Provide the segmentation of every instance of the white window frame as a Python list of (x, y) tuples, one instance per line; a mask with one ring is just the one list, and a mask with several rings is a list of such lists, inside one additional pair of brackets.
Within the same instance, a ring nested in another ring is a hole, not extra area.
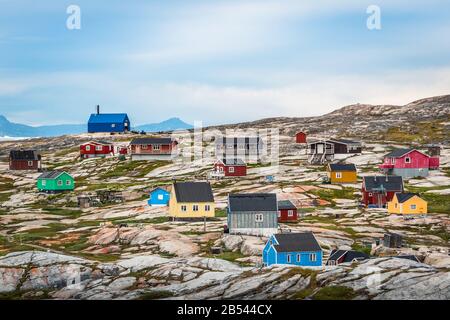
[(103, 150), (103, 146), (96, 146), (95, 150), (96, 148), (96, 151), (102, 151)]
[(288, 217), (293, 217), (294, 215), (294, 210), (288, 210)]
[(148, 145), (141, 145), (141, 149), (143, 150), (147, 150), (148, 149)]
[(43, 179), (42, 182), (42, 186), (46, 186), (46, 184), (47, 180)]
[(57, 182), (57, 186), (63, 186), (63, 181), (62, 180), (58, 180)]
[(91, 150), (91, 146), (89, 145), (88, 144), (85, 148), (86, 151), (90, 151)]
[(111, 124), (111, 127), (114, 128), (116, 127), (116, 124), (112, 123), (114, 124)]
[(317, 261), (317, 257), (316, 253), (311, 253), (310, 252), (309, 257), (310, 262), (315, 262)]
[(368, 193), (368, 196), (371, 197), (374, 195), (372, 193)]
[(187, 206), (185, 205), (181, 205), (181, 211), (183, 212), (187, 212)]
[(297, 254), (296, 257), (296, 261), (299, 262), (301, 261), (301, 254)]
[(162, 147), (158, 144), (154, 144), (156, 145), (152, 145), (152, 149), (154, 150), (158, 150), (158, 152), (161, 148)]
[(229, 168), (229, 173), (234, 173), (235, 171), (235, 167), (231, 166)]
[(33, 166), (33, 161), (28, 161), (28, 166), (31, 167)]
[(281, 210), (279, 210), (278, 213), (278, 218), (281, 218)]
[(199, 205), (193, 205), (192, 208), (193, 212), (198, 212), (199, 210)]
[(395, 158), (391, 158), (391, 164), (395, 164), (396, 160)]
[(157, 197), (158, 200), (163, 200), (164, 199), (164, 195), (162, 194), (158, 194)]
[(410, 157), (406, 157), (405, 159), (405, 163), (406, 163), (410, 164), (411, 162), (411, 158)]
[(287, 263), (291, 263), (292, 258), (291, 260), (291, 254), (287, 254)]
[(66, 186), (70, 186), (71, 185), (71, 181), (70, 180), (66, 180)]
[(255, 222), (260, 223), (264, 221), (263, 214), (258, 213), (260, 214), (255, 214)]
[(342, 177), (342, 172), (337, 172), (336, 171), (335, 176), (337, 179), (341, 179)]
[(411, 204), (410, 207), (411, 210), (416, 210), (417, 208), (416, 204)]
[(211, 210), (211, 206), (209, 205), (205, 205), (205, 211), (208, 212)]

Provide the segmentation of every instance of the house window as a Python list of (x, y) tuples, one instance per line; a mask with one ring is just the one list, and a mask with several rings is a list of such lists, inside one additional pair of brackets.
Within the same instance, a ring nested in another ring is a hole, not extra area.
[(405, 163), (411, 163), (411, 158), (410, 157), (406, 157), (405, 159)]
[(182, 205), (181, 207), (181, 211), (184, 212), (188, 211), (187, 210), (187, 206), (186, 205)]
[(293, 210), (288, 210), (288, 216), (291, 217), (293, 216)]
[(211, 208), (210, 209), (210, 205), (205, 205), (205, 211), (209, 212)]
[(309, 256), (309, 258), (311, 262), (315, 262), (317, 261), (317, 257), (315, 253), (311, 253)]
[(148, 149), (148, 145), (141, 145), (141, 149)]
[(287, 262), (290, 263), (291, 263), (291, 256), (289, 253), (287, 256)]
[(391, 158), (391, 164), (395, 164), (396, 159), (395, 158)]
[(199, 211), (199, 206), (197, 205), (193, 205), (193, 211), (195, 212)]
[(416, 208), (416, 205), (414, 204), (413, 204), (409, 207), (413, 210), (417, 209)]
[(33, 161), (28, 161), (28, 166), (31, 167), (33, 166)]
[(371, 193), (369, 193), (368, 196), (371, 197), (374, 195)]
[(301, 261), (301, 255), (299, 254), (297, 254), (296, 259), (297, 257), (296, 261), (299, 262)]
[(229, 167), (229, 171), (230, 173), (234, 173), (235, 172), (235, 168), (233, 167)]
[(46, 186), (46, 180), (42, 180), (42, 186)]
[(71, 181), (70, 180), (66, 180), (66, 185), (69, 186), (71, 185)]
[(159, 194), (157, 198), (159, 199), (157, 200), (163, 200), (164, 196), (161, 194)]
[(96, 151), (102, 151), (103, 149), (103, 147), (101, 146), (96, 146)]
[(111, 127), (114, 128), (116, 127), (116, 124), (111, 124)]
[(398, 204), (396, 202), (394, 206), (396, 208), (398, 208)]
[(62, 186), (63, 185), (63, 181), (62, 180), (58, 180), (57, 183), (58, 186)]
[(263, 222), (263, 214), (256, 214), (255, 217), (255, 222)]
[(280, 219), (281, 215), (281, 211), (278, 211), (278, 216)]
[(153, 147), (153, 150), (160, 150), (160, 145), (153, 145), (152, 149)]
[(342, 173), (340, 172), (336, 172), (335, 176), (336, 176), (337, 179), (341, 179), (342, 177)]
[(86, 151), (90, 151), (91, 149), (91, 147), (89, 145), (85, 147)]

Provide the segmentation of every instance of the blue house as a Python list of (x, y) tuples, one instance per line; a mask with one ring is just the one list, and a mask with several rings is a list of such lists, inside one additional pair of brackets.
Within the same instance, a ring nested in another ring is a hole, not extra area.
[(263, 250), (263, 265), (268, 266), (275, 264), (286, 264), (290, 265), (318, 267), (322, 266), (322, 259), (323, 253), (320, 246), (312, 232), (307, 232), (303, 233), (289, 233), (275, 234), (271, 236)]
[(130, 121), (126, 113), (112, 114), (104, 114), (100, 113), (100, 109), (97, 105), (97, 113), (91, 114), (90, 118), (88, 122), (88, 133), (105, 132), (110, 132), (119, 133), (126, 132), (130, 131), (131, 126)]
[(150, 192), (150, 198), (147, 203), (151, 206), (168, 206), (168, 205), (170, 198), (170, 192), (162, 188), (158, 187), (156, 188)]

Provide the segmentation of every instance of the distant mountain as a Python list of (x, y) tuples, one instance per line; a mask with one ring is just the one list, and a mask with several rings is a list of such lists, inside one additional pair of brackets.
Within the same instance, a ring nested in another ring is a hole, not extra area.
[(171, 131), (180, 130), (191, 129), (194, 127), (178, 118), (170, 118), (170, 119), (163, 121), (159, 123), (149, 124), (137, 126), (132, 129), (136, 130), (150, 132)]
[[(0, 115), (0, 136), (19, 137), (53, 137), (57, 136), (79, 134), (87, 132), (87, 125), (83, 124), (67, 124), (57, 125), (37, 126), (35, 127), (11, 122), (4, 116)], [(158, 123), (143, 125), (132, 128), (134, 130), (150, 132), (169, 131), (187, 129), (191, 129), (193, 126), (184, 122), (178, 118), (172, 118), (165, 121)]]

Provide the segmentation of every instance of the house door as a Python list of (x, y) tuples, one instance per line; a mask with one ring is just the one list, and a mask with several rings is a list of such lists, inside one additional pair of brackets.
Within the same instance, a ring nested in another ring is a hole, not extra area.
[(324, 152), (324, 145), (322, 144), (318, 144), (317, 147), (317, 153), (319, 154), (323, 154)]

